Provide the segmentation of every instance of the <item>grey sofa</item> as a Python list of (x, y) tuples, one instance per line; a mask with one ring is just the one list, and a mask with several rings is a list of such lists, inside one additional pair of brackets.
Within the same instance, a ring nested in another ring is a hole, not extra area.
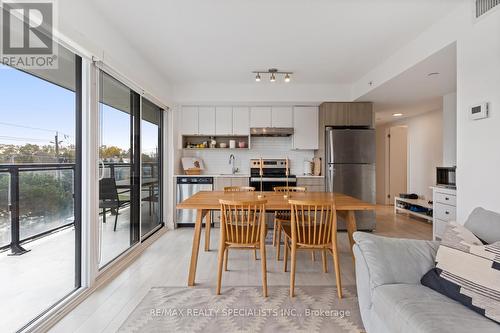
[[(358, 296), (361, 315), (367, 333), (390, 332), (424, 332), (441, 333), (480, 332), (484, 333), (495, 332), (500, 333), (500, 325), (476, 313), (459, 303), (454, 301), (439, 293), (420, 284), (421, 277), (429, 270), (434, 267), (434, 260), (440, 242), (418, 240), (389, 238), (361, 232), (357, 232), (353, 234), (356, 242), (353, 249), (356, 260), (356, 276)], [(480, 208), (475, 208), (464, 225), (479, 238), (488, 243), (500, 240), (500, 215)]]

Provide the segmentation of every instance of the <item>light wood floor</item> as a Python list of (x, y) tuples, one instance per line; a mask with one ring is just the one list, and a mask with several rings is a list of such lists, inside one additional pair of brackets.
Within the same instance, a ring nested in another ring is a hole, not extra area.
[[(115, 332), (152, 286), (186, 286), (189, 259), (190, 255), (193, 229), (181, 229), (168, 232), (146, 250), (133, 264), (128, 267), (115, 279), (99, 289), (53, 328), (51, 332)], [(375, 234), (393, 237), (432, 239), (432, 225), (400, 214), (394, 215), (392, 207), (378, 206), (377, 211), (377, 228)], [(260, 261), (255, 261), (251, 251), (235, 251), (229, 254), (228, 272), (223, 273), (222, 294), (225, 286), (261, 286), (260, 271)], [(331, 256), (329, 258), (329, 273), (322, 273), (321, 260), (311, 261), (309, 252), (299, 253), (297, 266), (296, 285), (335, 285), (335, 276), (332, 270)], [(211, 242), (212, 247), (210, 252), (204, 252), (201, 247), (198, 263), (196, 282), (197, 286), (215, 288), (216, 282), (216, 270), (218, 229), (214, 229)], [(354, 264), (349, 249), (346, 233), (339, 233), (340, 264), (342, 273), (342, 284), (347, 285), (355, 284)], [(271, 289), (273, 285), (287, 286), (289, 282), (289, 274), (283, 272), (283, 261), (276, 262), (274, 248), (267, 246), (268, 284)]]

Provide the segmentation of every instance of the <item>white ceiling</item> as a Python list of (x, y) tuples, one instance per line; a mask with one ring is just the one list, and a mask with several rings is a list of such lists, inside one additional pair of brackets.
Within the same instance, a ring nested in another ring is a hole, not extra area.
[(225, 83), (238, 84), (251, 82), (253, 78), (251, 71), (273, 67), (296, 72), (292, 81), (302, 84), (350, 84), (358, 79), (465, 0), (246, 0), (150, 0), (146, 1), (92, 0), (92, 4), (122, 33), (144, 58), (173, 84)]
[[(403, 113), (403, 117), (398, 117), (397, 119), (414, 116), (423, 113), (438, 109), (442, 107), (442, 96), (449, 93), (456, 91), (456, 44), (454, 43), (439, 51), (387, 82), (377, 87), (358, 99), (361, 101), (370, 101), (374, 102), (377, 123), (382, 123), (394, 120), (393, 113)], [(427, 74), (436, 72), (440, 74), (429, 76)]]

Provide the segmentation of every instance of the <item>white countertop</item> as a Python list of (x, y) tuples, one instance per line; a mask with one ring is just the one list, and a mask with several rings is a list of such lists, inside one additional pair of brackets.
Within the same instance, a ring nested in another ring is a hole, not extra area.
[(224, 178), (248, 178), (251, 176), (248, 174), (244, 174), (238, 173), (236, 174), (207, 174), (195, 175), (175, 174), (174, 177), (205, 177)]
[(297, 178), (324, 178), (324, 176), (320, 175), (321, 176), (309, 175), (296, 175)]
[[(248, 174), (236, 173), (238, 174), (211, 174), (191, 175), (179, 174), (175, 174), (174, 177), (204, 177), (225, 178), (248, 178), (251, 176)], [(324, 176), (304, 175), (296, 175), (297, 178), (324, 178)]]

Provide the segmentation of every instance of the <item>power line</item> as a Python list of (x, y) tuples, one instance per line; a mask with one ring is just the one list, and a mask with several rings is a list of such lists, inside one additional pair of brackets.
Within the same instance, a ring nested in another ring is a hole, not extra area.
[(29, 129), (45, 131), (50, 132), (58, 132), (68, 137), (71, 137), (71, 135), (69, 135), (60, 131), (51, 129), (42, 128), (29, 126), (23, 125), (14, 124), (12, 123), (0, 122), (0, 125), (10, 126), (15, 127)]
[(50, 143), (50, 141), (46, 139), (28, 138), (20, 137), (4, 136), (0, 136), (0, 139), (2, 139), (14, 141), (26, 141), (41, 142)]

